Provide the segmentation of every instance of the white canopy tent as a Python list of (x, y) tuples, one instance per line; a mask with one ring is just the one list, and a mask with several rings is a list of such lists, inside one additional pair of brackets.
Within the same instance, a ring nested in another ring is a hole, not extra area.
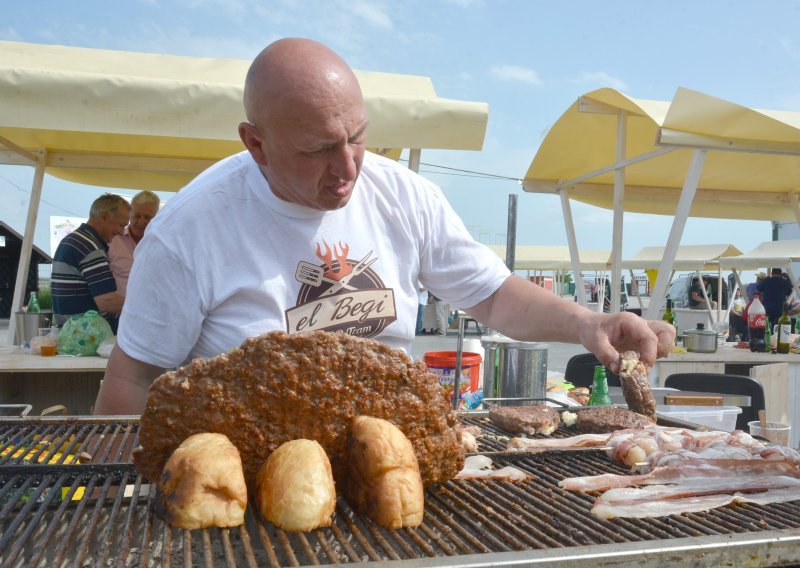
[[(611, 251), (607, 249), (590, 249), (580, 251), (580, 272), (574, 272), (569, 247), (561, 245), (516, 245), (515, 250), (514, 270), (523, 270), (537, 272), (552, 271), (554, 280), (558, 283), (558, 274), (567, 271), (573, 271), (576, 281), (580, 276), (582, 271), (606, 272), (610, 267), (610, 257)], [(491, 245), (489, 246), (501, 259), (506, 260), (506, 245)], [(582, 288), (582, 285), (575, 288)]]
[[(676, 273), (681, 271), (694, 272), (701, 279), (701, 271), (712, 271), (717, 272), (717, 290), (722, 290), (722, 274), (721, 259), (740, 255), (741, 251), (732, 244), (710, 244), (706, 245), (680, 245), (677, 249), (675, 257), (667, 283), (668, 288)], [(660, 270), (662, 265), (666, 247), (658, 246), (643, 247), (630, 259), (621, 261), (621, 268), (629, 270), (633, 280), (633, 270)], [(715, 318), (710, 307), (711, 304), (704, 289), (703, 294), (709, 306), (708, 311), (711, 321), (720, 321), (722, 305), (719, 303)]]
[(794, 288), (796, 297), (800, 298), (800, 285), (792, 267), (793, 263), (800, 262), (800, 240), (785, 240), (781, 241), (771, 241), (763, 242), (753, 249), (742, 255), (720, 259), (720, 266), (726, 270), (731, 270), (734, 274), (738, 285), (742, 287), (739, 272), (743, 270), (757, 270), (761, 268), (781, 268), (786, 271)]
[[(611, 278), (618, 279), (621, 273), (622, 221), (624, 211), (674, 215), (673, 225), (669, 235), (646, 317), (655, 317), (664, 298), (680, 240), (688, 216), (783, 221), (800, 220), (800, 162), (800, 113), (751, 109), (680, 87), (671, 102), (634, 99), (607, 87), (582, 96), (560, 117), (545, 137), (526, 174), (523, 184), (525, 191), (560, 194), (570, 248), (576, 267), (580, 260), (569, 202), (570, 198), (614, 210)], [(620, 309), (614, 300), (612, 310)]]
[[(0, 164), (34, 166), (35, 171), (12, 307), (20, 308), (45, 172), (73, 182), (106, 187), (176, 191), (213, 162), (242, 150), (236, 126), (245, 119), (242, 104), (243, 83), (250, 61), (185, 57), (0, 41)], [(422, 148), (481, 150), (488, 119), (488, 104), (438, 98), (428, 77), (357, 71), (370, 123), (367, 145), (379, 153), (399, 157), (401, 148), (409, 148), (409, 167), (418, 172)], [(12, 317), (8, 337), (13, 341), (15, 321)]]

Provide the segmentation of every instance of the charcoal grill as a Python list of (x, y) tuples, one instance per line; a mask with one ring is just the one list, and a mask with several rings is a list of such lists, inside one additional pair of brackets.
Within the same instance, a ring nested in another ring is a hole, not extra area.
[[(594, 496), (565, 492), (556, 485), (565, 477), (626, 471), (595, 450), (549, 452), (533, 455), (493, 457), (498, 465), (513, 465), (534, 476), (524, 483), (492, 482), (472, 480), (452, 481), (427, 489), (424, 525), (416, 529), (384, 530), (354, 511), (340, 498), (332, 527), (294, 535), (276, 529), (248, 507), (245, 525), (231, 529), (179, 530), (168, 526), (153, 514), (154, 492), (132, 465), (131, 452), (138, 444), (138, 418), (10, 418), (0, 420), (0, 566), (292, 566), (331, 565), (363, 562), (378, 566), (480, 566), (552, 564), (579, 566), (589, 561), (598, 566), (683, 564), (697, 566), (747, 566), (784, 565), (800, 562), (800, 501), (763, 507), (746, 504), (695, 514), (686, 514), (650, 519), (600, 520), (589, 513)], [(485, 453), (505, 449), (505, 434), (483, 418), (468, 417), (464, 422), (480, 426), (479, 449)], [(562, 428), (555, 435), (571, 435)]]

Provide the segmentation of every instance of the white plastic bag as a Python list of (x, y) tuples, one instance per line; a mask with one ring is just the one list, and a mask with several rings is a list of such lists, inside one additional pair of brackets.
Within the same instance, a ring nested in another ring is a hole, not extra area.
[(111, 335), (103, 340), (97, 349), (97, 355), (104, 358), (109, 358), (111, 352), (116, 342), (116, 335)]

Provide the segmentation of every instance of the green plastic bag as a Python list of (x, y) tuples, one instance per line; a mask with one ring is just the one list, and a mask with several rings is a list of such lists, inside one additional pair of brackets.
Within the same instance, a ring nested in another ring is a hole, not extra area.
[(74, 315), (65, 322), (58, 335), (57, 344), (58, 353), (65, 355), (92, 356), (96, 355), (98, 347), (108, 337), (113, 335), (110, 325), (97, 311), (91, 310), (82, 314)]

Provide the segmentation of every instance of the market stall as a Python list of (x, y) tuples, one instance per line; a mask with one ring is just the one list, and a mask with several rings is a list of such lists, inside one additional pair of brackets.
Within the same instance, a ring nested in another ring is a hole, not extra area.
[[(73, 182), (106, 187), (176, 191), (217, 160), (243, 150), (236, 126), (245, 119), (242, 104), (243, 80), (251, 61), (176, 56), (0, 41), (0, 164), (34, 166), (35, 172), (12, 308), (19, 310), (30, 256), (45, 173)], [(478, 150), (482, 147), (488, 116), (488, 104), (439, 98), (428, 77), (355, 71), (363, 91), (370, 124), (367, 143), (371, 150), (397, 158), (403, 148), (409, 149), (409, 167), (418, 170), (422, 148)], [(11, 319), (9, 336), (13, 341), (15, 321)]]
[(753, 109), (681, 87), (670, 102), (635, 99), (609, 88), (604, 88), (583, 95), (555, 122), (537, 151), (523, 181), (524, 191), (558, 194), (561, 198), (570, 249), (574, 257), (578, 250), (570, 206), (571, 199), (614, 210), (612, 261), (612, 279), (621, 275), (622, 221), (624, 211), (672, 215), (674, 219), (646, 317), (655, 317), (664, 297), (687, 216), (778, 221), (800, 221), (800, 200), (797, 193), (800, 181), (797, 157), (800, 152), (800, 113)]
[[(722, 279), (723, 270), (720, 262), (723, 257), (731, 257), (742, 254), (740, 250), (731, 244), (709, 244), (707, 245), (680, 245), (677, 250), (674, 262), (667, 283), (667, 288), (671, 284), (676, 272), (693, 272), (701, 279), (701, 271), (712, 271), (717, 273), (717, 290), (723, 290)], [(665, 247), (655, 246), (641, 248), (631, 259), (621, 261), (622, 269), (628, 269), (633, 280), (633, 270), (657, 271), (661, 268), (665, 252)], [(718, 304), (717, 310), (712, 310), (704, 288), (703, 293), (708, 305), (707, 311), (710, 322), (716, 322), (722, 319), (723, 306), (721, 300)]]
[[(554, 282), (558, 285), (558, 276), (574, 269), (569, 247), (561, 245), (517, 245), (515, 249), (515, 255), (514, 270), (527, 271), (529, 275), (544, 272), (552, 272)], [(606, 249), (587, 249), (579, 251), (578, 272), (573, 272), (577, 284), (583, 271), (598, 273), (606, 273), (610, 267), (610, 251)], [(506, 259), (506, 245), (491, 245), (489, 246), (501, 259)], [(587, 305), (588, 300), (583, 293), (582, 287), (576, 286), (576, 295), (583, 305)]]

